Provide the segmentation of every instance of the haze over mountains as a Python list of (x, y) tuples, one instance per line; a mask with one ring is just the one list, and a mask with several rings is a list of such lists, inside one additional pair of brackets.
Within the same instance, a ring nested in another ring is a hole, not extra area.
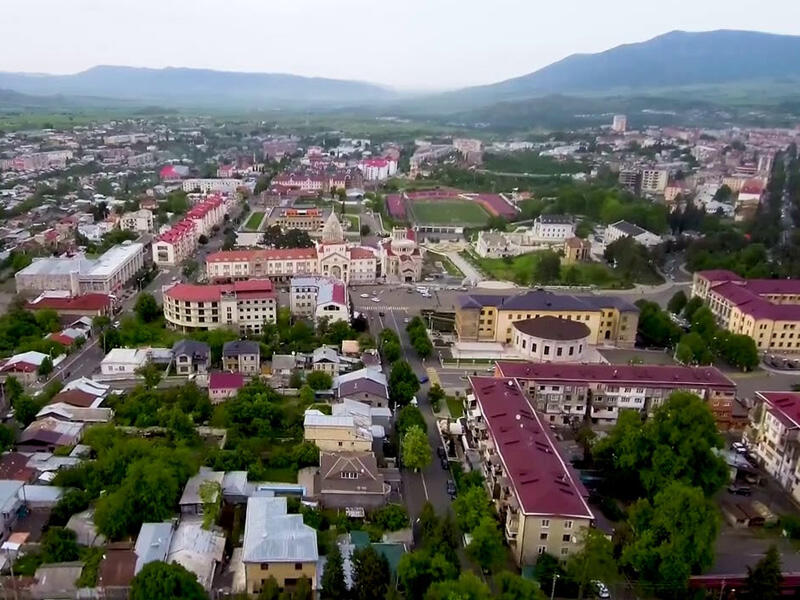
[[(419, 102), (453, 109), (560, 94), (579, 95), (623, 95), (640, 94), (650, 90), (774, 81), (783, 85), (800, 83), (800, 37), (743, 31), (719, 30), (697, 33), (674, 31), (640, 43), (622, 45), (597, 54), (575, 54), (529, 74), (496, 83), (417, 98)], [(99, 66), (71, 75), (52, 75), (0, 72), (0, 88), (22, 94), (76, 96), (162, 104), (166, 106), (252, 108), (334, 108), (350, 106), (397, 106), (413, 102), (409, 96), (380, 85), (363, 82), (267, 73), (243, 73), (183, 68), (154, 69), (112, 66)]]

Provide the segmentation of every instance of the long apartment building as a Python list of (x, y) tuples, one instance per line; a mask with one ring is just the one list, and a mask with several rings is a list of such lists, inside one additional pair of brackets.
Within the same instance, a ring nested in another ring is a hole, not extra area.
[(758, 416), (753, 424), (754, 433), (755, 453), (765, 470), (779, 482), (792, 496), (796, 501), (800, 501), (800, 392), (782, 392), (771, 391), (755, 393), (756, 402), (761, 402), (761, 408), (753, 412)]
[(593, 424), (615, 424), (622, 410), (635, 410), (646, 416), (663, 403), (673, 392), (682, 391), (694, 393), (707, 403), (720, 429), (729, 429), (734, 423), (735, 383), (714, 367), (692, 367), (665, 365), (625, 365), (562, 363), (531, 363), (498, 361), (495, 367), (495, 377), (516, 379), (529, 396), (535, 409), (550, 423), (562, 425), (581, 422), (588, 416)]
[(169, 326), (180, 331), (209, 330), (225, 327), (234, 327), (244, 334), (261, 333), (265, 323), (275, 323), (277, 315), (277, 298), (270, 279), (253, 279), (229, 284), (207, 285), (177, 284), (163, 292), (163, 312)]
[(270, 249), (238, 250), (221, 251), (210, 254), (206, 257), (207, 278), (212, 281), (231, 281), (242, 280), (256, 277), (267, 277), (277, 280), (287, 280), (295, 276), (307, 276), (320, 273), (316, 248)]
[(315, 323), (321, 319), (327, 319), (331, 322), (340, 321), (350, 322), (350, 314), (345, 283), (339, 280), (328, 277), (295, 277), (291, 279), (290, 294), (290, 308), (292, 315), (312, 318)]
[(235, 193), (242, 184), (242, 180), (234, 178), (193, 178), (183, 180), (182, 185), (182, 190), (188, 193), (200, 191), (202, 193), (220, 193), (231, 194)]
[(153, 243), (153, 261), (160, 266), (175, 266), (193, 255), (196, 248), (198, 240), (201, 235), (209, 236), (212, 232), (213, 227), (222, 223), (227, 210), (226, 200), (219, 196), (210, 196), (204, 200), (194, 205), (181, 220), (176, 223), (168, 230), (160, 235)]
[(15, 280), (17, 293), (25, 295), (37, 294), (48, 291), (63, 291), (75, 296), (90, 293), (117, 294), (144, 266), (144, 244), (136, 242), (126, 242), (111, 248), (97, 259), (88, 259), (82, 253), (71, 257), (58, 257), (38, 258), (25, 268), (16, 273)]
[(462, 295), (458, 301), (455, 313), (455, 329), (460, 342), (497, 342), (511, 344), (513, 337), (513, 322), (549, 316), (581, 322), (590, 328), (589, 344), (609, 344), (631, 348), (635, 343), (639, 312), (636, 306), (622, 298), (592, 295), (588, 296), (562, 295), (540, 290), (535, 290), (512, 296), (481, 294)]
[(747, 335), (754, 340), (759, 350), (786, 353), (800, 352), (800, 280), (782, 279), (745, 279), (730, 271), (724, 270), (697, 271), (693, 278), (692, 296), (701, 298), (708, 306), (722, 328), (733, 333)]
[(470, 377), (471, 392), (467, 396), (467, 422), (481, 460), (485, 484), (500, 517), (505, 537), (518, 565), (533, 565), (544, 552), (565, 560), (580, 549), (583, 528), (592, 526), (595, 517), (587, 502), (588, 493), (569, 464), (562, 457), (547, 425), (532, 407), (516, 379), (494, 377)]

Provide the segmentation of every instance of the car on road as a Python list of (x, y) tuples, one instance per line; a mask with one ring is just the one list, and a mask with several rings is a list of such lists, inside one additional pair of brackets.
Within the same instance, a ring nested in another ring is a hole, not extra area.
[(422, 384), (426, 383), (430, 380), (429, 379), (426, 375), (422, 375), (418, 377), (418, 380), (421, 385)]
[(364, 298), (369, 298), (369, 294), (365, 293), (363, 293), (359, 295), (361, 296), (359, 297)]
[(437, 446), (437, 455), (438, 455), (440, 459), (445, 459), (447, 456), (446, 450), (441, 446)]
[(447, 492), (451, 499), (455, 497), (457, 493), (457, 492), (455, 484), (453, 480), (448, 479), (447, 484)]
[(377, 297), (373, 297), (372, 296), (371, 301), (375, 303), (379, 303), (380, 301), (381, 300)]
[(449, 470), (449, 462), (447, 458), (446, 457), (440, 459), (440, 463), (443, 470)]
[(383, 311), (379, 311), (378, 315), (381, 317), (384, 317), (385, 316), (385, 312)]
[(740, 442), (733, 442), (731, 445), (732, 449), (736, 452), (740, 454), (745, 454), (748, 450), (747, 446), (744, 443)]
[(407, 317), (406, 316), (403, 320), (403, 322), (407, 324), (408, 322), (409, 324), (410, 319)]
[(611, 597), (610, 592), (608, 588), (602, 581), (598, 580), (592, 580), (591, 583), (594, 594), (597, 598), (604, 599), (610, 599)]
[(735, 495), (750, 496), (752, 492), (751, 488), (747, 486), (730, 485), (728, 488), (728, 492)]

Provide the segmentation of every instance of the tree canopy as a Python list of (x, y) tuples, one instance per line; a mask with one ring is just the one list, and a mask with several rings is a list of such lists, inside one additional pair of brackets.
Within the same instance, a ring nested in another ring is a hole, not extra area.
[(402, 438), (401, 445), (401, 453), (403, 464), (410, 469), (418, 470), (427, 466), (432, 461), (432, 454), (429, 440), (425, 432), (419, 426), (413, 425), (405, 433)]
[(209, 596), (198, 582), (195, 575), (176, 563), (167, 564), (160, 561), (147, 563), (133, 579), (131, 583), (130, 600), (206, 600)]
[(419, 389), (420, 385), (416, 375), (407, 361), (397, 360), (392, 366), (388, 382), (390, 400), (394, 406), (404, 406), (409, 403)]
[(754, 567), (747, 567), (747, 577), (742, 594), (744, 600), (779, 600), (782, 596), (781, 584), (783, 579), (780, 556), (775, 545), (771, 545), (763, 558), (758, 561)]

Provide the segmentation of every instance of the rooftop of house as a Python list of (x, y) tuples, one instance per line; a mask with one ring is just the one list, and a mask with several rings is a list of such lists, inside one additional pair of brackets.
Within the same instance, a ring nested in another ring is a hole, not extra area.
[(268, 279), (251, 279), (244, 281), (239, 281), (229, 284), (219, 284), (203, 285), (183, 283), (178, 283), (165, 291), (165, 295), (177, 301), (196, 302), (218, 302), (223, 294), (234, 294), (238, 297), (269, 298), (275, 296), (272, 282)]
[(487, 307), (494, 307), (499, 310), (514, 311), (556, 311), (595, 312), (610, 308), (628, 312), (638, 312), (638, 308), (633, 304), (622, 298), (595, 295), (577, 296), (555, 293), (543, 290), (533, 290), (519, 294), (510, 296), (485, 294), (467, 294), (459, 297), (460, 307), (466, 309), (479, 309)]
[(137, 558), (135, 569), (135, 573), (139, 572), (145, 564), (155, 561), (166, 561), (173, 534), (173, 525), (170, 521), (161, 523), (143, 523), (136, 541), (135, 551)]
[(786, 427), (792, 429), (796, 429), (800, 428), (800, 392), (783, 392), (764, 391), (756, 392), (756, 398), (764, 401), (769, 412), (779, 420)]
[(286, 497), (254, 496), (248, 499), (246, 517), (242, 557), (244, 562), (266, 563), (273, 562), (315, 562), (319, 559), (316, 531), (303, 523), (303, 515), (288, 514)]
[(511, 378), (469, 377), (470, 385), (489, 429), (510, 484), (515, 490), (522, 512), (533, 515), (553, 515), (589, 519), (595, 518), (584, 497), (588, 495), (573, 471), (563, 459), (546, 426), (532, 408), (516, 380)]
[(244, 376), (242, 373), (212, 372), (209, 377), (209, 390), (218, 390), (239, 389), (245, 386)]
[(211, 353), (209, 345), (204, 342), (188, 339), (183, 339), (176, 341), (172, 348), (172, 352), (174, 356), (185, 355), (201, 358), (209, 358)]
[(697, 387), (710, 387), (735, 389), (735, 383), (714, 367), (696, 367), (673, 365), (616, 365), (597, 363), (588, 364), (568, 363), (542, 363), (497, 361), (496, 366), (497, 372), (503, 377), (510, 377), (525, 380), (556, 382), (609, 382), (640, 387), (674, 387), (678, 386)]
[(221, 487), (224, 476), (224, 472), (220, 471), (214, 471), (206, 467), (201, 467), (199, 472), (190, 478), (186, 484), (179, 502), (180, 506), (202, 504), (203, 500), (200, 493), (202, 485), (206, 482), (212, 482), (217, 484)]
[(260, 355), (260, 347), (258, 342), (246, 340), (235, 340), (235, 341), (224, 342), (222, 353), (223, 357), (246, 355)]

